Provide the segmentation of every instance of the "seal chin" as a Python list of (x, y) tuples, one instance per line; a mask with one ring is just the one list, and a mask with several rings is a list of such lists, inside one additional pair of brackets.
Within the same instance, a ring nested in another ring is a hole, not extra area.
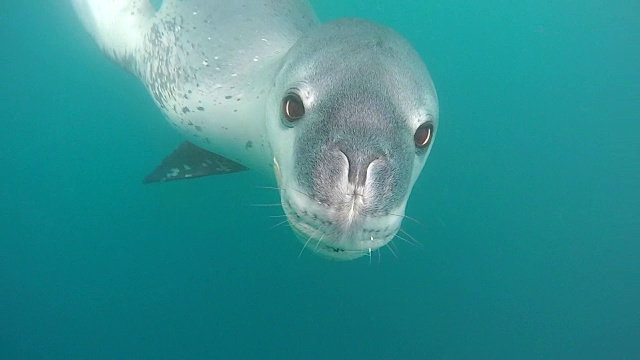
[(304, 249), (308, 249), (321, 256), (333, 260), (351, 260), (367, 255), (385, 245), (394, 238), (400, 227), (404, 206), (388, 213), (377, 216), (365, 215), (364, 211), (351, 208), (347, 209), (342, 209), (321, 204), (304, 194), (283, 189), (281, 192), (283, 209), (298, 239), (303, 243)]

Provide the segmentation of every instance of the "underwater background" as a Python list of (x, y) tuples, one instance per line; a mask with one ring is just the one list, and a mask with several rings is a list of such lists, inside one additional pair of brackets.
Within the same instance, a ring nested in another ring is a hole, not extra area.
[(640, 4), (637, 0), (535, 1), (432, 1), (362, 0), (313, 2), (321, 20), (360, 16), (396, 29), (408, 39), (426, 61), (438, 92), (441, 112), (438, 137), (406, 210), (419, 224), (405, 220), (403, 228), (423, 245), (415, 247), (396, 239), (396, 257), (385, 247), (379, 254), (344, 263), (326, 261), (303, 249), (287, 226), (276, 226), (281, 209), (251, 206), (279, 202), (270, 180), (251, 172), (144, 186), (141, 179), (183, 140), (167, 123), (140, 83), (105, 57), (83, 30), (66, 1), (5, 1), (0, 2), (0, 103), (2, 111), (0, 147), (0, 359), (234, 359), (247, 358), (304, 359), (639, 359), (640, 347)]

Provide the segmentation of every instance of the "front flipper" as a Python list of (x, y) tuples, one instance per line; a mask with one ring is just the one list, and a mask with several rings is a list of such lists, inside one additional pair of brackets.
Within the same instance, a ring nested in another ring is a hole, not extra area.
[(161, 182), (184, 179), (194, 178), (213, 175), (227, 174), (247, 170), (247, 168), (231, 160), (201, 148), (187, 141), (180, 145), (181, 146), (164, 159), (160, 165), (142, 181), (144, 183)]

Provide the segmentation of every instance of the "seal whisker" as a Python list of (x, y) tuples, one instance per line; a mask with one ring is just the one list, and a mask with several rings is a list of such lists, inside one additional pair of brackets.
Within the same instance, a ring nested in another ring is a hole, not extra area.
[[(279, 186), (256, 186), (256, 188), (271, 190), (274, 190), (283, 191), (283, 188)], [(306, 196), (310, 196), (308, 194), (300, 190), (296, 189), (289, 185), (285, 183), (283, 183), (284, 186), (290, 189)]]
[(298, 258), (299, 261), (300, 259), (302, 254), (306, 248), (310, 240), (316, 235), (319, 230), (320, 232), (320, 228), (318, 228), (313, 234), (309, 236), (306, 242), (305, 242), (303, 247), (299, 253)]
[(249, 206), (254, 207), (271, 207), (282, 206), (282, 204), (280, 203), (274, 203), (270, 204), (249, 204)]
[(401, 214), (389, 213), (389, 215), (395, 216), (410, 220), (417, 224), (426, 228), (426, 226), (418, 220), (409, 216), (405, 214), (399, 215)]
[(393, 248), (397, 251), (398, 251), (398, 247), (396, 243), (395, 243), (392, 238), (387, 244), (390, 244), (388, 245), (393, 246)]
[[(283, 186), (307, 197), (311, 197), (309, 194), (301, 190), (297, 189), (292, 186), (288, 184), (283, 181), (281, 181), (281, 185), (283, 185)], [(282, 192), (283, 188), (282, 187), (278, 187)]]
[[(401, 232), (409, 238), (412, 242), (411, 241), (412, 245), (413, 245), (417, 247), (424, 248), (424, 246), (416, 239), (410, 234), (408, 232), (401, 228), (399, 228), (400, 233)], [(397, 237), (397, 234), (396, 235)]]
[(261, 189), (278, 190), (282, 190), (278, 187), (274, 186), (254, 186), (257, 188)]
[(274, 225), (269, 228), (270, 230), (282, 225), (286, 223), (288, 223), (288, 219), (286, 219)]
[(397, 234), (396, 233), (395, 237), (415, 247), (421, 247), (412, 242), (413, 241), (408, 240)]
[(385, 245), (397, 260), (398, 258), (398, 257), (396, 253), (393, 249), (389, 244), (390, 243), (393, 243), (391, 241), (389, 242), (388, 241)]
[(319, 245), (322, 241), (324, 237), (325, 234), (322, 234), (322, 235), (316, 244), (316, 246), (314, 248), (314, 253), (317, 253), (317, 250)]
[(381, 262), (381, 255), (380, 248), (374, 249), (369, 248), (365, 255), (369, 257), (369, 266), (373, 265), (372, 264), (373, 253), (376, 252), (378, 255), (377, 264), (379, 265)]

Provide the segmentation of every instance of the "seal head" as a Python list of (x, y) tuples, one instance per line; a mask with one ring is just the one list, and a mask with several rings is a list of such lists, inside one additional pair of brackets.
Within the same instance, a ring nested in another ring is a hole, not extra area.
[(438, 110), (436, 93), (428, 72), (420, 58), (407, 42), (392, 30), (363, 20), (345, 19), (325, 24), (299, 39), (286, 55), (276, 76), (267, 107), (266, 126), (273, 153), (273, 159), (283, 207), (292, 228), (307, 249), (334, 260), (350, 260), (368, 254), (390, 242), (399, 230), (411, 190), (425, 163), (437, 130)]

